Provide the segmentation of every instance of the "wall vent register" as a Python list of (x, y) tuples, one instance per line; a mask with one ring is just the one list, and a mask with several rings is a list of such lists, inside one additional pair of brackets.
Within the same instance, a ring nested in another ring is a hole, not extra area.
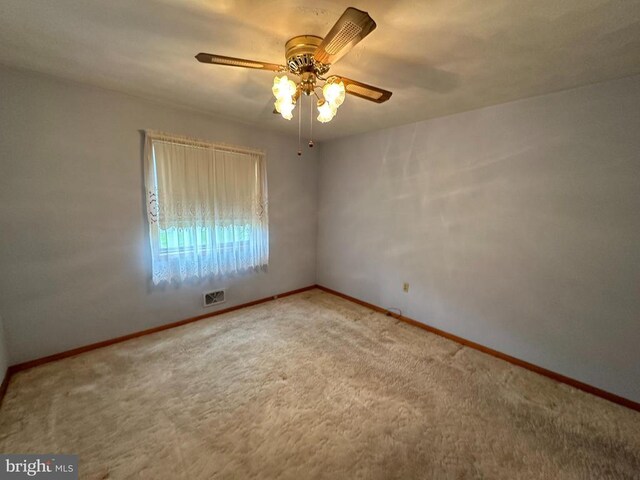
[(218, 290), (210, 292), (204, 293), (203, 296), (204, 303), (204, 307), (208, 307), (223, 303), (226, 301), (226, 292), (223, 288), (222, 290)]

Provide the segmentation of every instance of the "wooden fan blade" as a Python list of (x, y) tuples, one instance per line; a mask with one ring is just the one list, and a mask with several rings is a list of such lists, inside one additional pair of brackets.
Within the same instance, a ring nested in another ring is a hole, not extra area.
[(333, 64), (352, 49), (352, 48), (372, 31), (376, 28), (376, 24), (367, 12), (362, 11), (352, 7), (348, 7), (320, 44), (314, 54), (315, 61), (325, 64)]
[(269, 63), (261, 62), (233, 57), (204, 53), (200, 53), (194, 57), (200, 62), (203, 63), (221, 65), (247, 68), (274, 71), (281, 71), (285, 69), (285, 66)]
[(391, 98), (392, 92), (343, 77), (336, 77), (344, 83), (345, 87), (346, 93), (371, 101), (378, 103), (383, 103)]

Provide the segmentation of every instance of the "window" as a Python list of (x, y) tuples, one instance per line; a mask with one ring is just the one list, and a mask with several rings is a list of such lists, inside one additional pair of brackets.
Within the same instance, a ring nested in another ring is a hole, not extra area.
[(265, 154), (258, 151), (213, 144), (181, 137), (147, 131), (145, 145), (145, 181), (148, 205), (147, 209), (152, 257), (152, 278), (155, 285), (164, 281), (179, 281), (193, 277), (200, 278), (212, 275), (222, 275), (267, 268), (268, 260), (268, 225)]
[(194, 250), (198, 248), (205, 250), (214, 243), (213, 239), (216, 237), (221, 240), (218, 244), (218, 248), (231, 248), (235, 245), (242, 242), (250, 242), (251, 225), (234, 225), (227, 227), (203, 227), (196, 230), (196, 240), (192, 239), (191, 235), (187, 234), (184, 229), (172, 228), (161, 230), (159, 232), (159, 250), (161, 254), (170, 254), (179, 253), (180, 249), (189, 250)]

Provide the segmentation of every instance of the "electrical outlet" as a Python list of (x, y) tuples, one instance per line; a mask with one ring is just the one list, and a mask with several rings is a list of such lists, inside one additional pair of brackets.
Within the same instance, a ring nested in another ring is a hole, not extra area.
[(408, 282), (404, 282), (403, 285), (403, 290), (405, 293), (409, 292), (409, 284)]

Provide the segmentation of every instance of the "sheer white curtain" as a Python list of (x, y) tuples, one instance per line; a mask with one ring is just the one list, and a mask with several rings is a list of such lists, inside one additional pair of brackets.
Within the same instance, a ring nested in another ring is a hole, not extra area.
[(152, 262), (152, 279), (155, 284), (174, 280), (181, 281), (189, 278), (238, 273), (249, 270), (267, 268), (269, 253), (266, 165), (264, 152), (202, 142), (197, 140), (146, 130), (144, 159)]

